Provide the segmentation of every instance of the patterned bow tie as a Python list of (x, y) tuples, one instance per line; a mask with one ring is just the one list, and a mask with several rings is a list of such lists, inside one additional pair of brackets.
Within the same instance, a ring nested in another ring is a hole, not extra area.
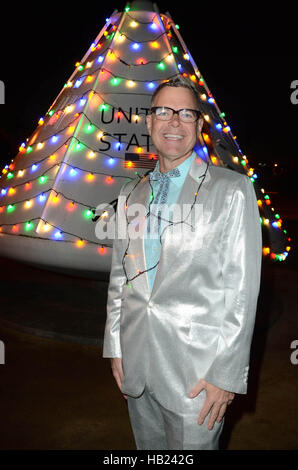
[(163, 173), (157, 170), (150, 173), (149, 176), (150, 180), (166, 180), (170, 177), (176, 177), (180, 176), (180, 172), (178, 168), (174, 168), (165, 173)]
[(155, 207), (158, 209), (155, 215), (152, 211), (151, 213), (153, 216), (153, 221), (151, 215), (148, 221), (147, 231), (150, 232), (150, 225), (152, 230), (153, 229), (152, 233), (156, 233), (156, 228), (158, 234), (160, 234), (161, 228), (161, 204), (165, 204), (167, 201), (169, 188), (170, 178), (173, 177), (179, 177), (181, 174), (178, 168), (174, 168), (167, 172), (163, 173), (157, 170), (149, 174), (149, 179), (152, 181), (159, 181), (160, 183), (159, 188), (155, 197), (154, 200)]

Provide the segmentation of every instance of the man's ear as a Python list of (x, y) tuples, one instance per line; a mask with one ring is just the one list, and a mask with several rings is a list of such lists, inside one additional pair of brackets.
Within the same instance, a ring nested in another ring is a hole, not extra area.
[(146, 123), (148, 132), (151, 137), (152, 121), (152, 116), (153, 115), (149, 114), (147, 115), (146, 116)]

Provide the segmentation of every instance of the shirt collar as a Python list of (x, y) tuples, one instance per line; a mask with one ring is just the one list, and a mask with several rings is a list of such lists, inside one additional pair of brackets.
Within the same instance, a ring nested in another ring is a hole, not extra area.
[[(180, 176), (179, 176), (175, 178), (171, 178), (171, 182), (175, 183), (173, 184), (181, 185), (181, 183), (183, 183), (192, 163), (196, 156), (195, 150), (194, 152), (193, 150), (192, 154), (179, 165), (175, 168), (178, 168), (180, 172)], [(159, 162), (158, 160), (157, 162), (153, 172), (160, 171), (159, 166), (160, 168)]]

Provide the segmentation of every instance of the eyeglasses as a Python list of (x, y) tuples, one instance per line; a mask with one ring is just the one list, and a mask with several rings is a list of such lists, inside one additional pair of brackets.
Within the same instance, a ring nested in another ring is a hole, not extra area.
[(175, 110), (171, 108), (167, 107), (152, 107), (150, 111), (155, 114), (156, 118), (159, 120), (165, 121), (169, 121), (173, 118), (174, 114), (178, 114), (179, 118), (182, 122), (190, 123), (194, 122), (198, 120), (201, 114), (201, 112), (197, 110), (191, 109), (183, 109)]

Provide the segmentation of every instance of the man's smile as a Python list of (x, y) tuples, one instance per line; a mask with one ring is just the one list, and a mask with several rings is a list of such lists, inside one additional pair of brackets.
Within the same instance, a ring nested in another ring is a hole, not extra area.
[(164, 137), (169, 140), (179, 140), (183, 139), (183, 136), (178, 134), (164, 134)]

